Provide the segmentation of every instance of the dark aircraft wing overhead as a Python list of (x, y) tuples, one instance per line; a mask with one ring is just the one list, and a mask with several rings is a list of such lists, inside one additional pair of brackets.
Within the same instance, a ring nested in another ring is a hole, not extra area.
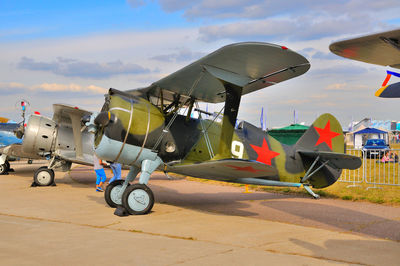
[(184, 99), (190, 96), (202, 101), (207, 102), (216, 103), (225, 101), (225, 88), (221, 82), (229, 83), (243, 88), (242, 93), (243, 95), (263, 88), (295, 77), (303, 74), (311, 67), (306, 58), (295, 52), (285, 47), (267, 43), (249, 42), (228, 45), (167, 76), (147, 87), (142, 89), (127, 91), (133, 95), (148, 97), (152, 96), (159, 97), (161, 87), (163, 98), (168, 101), (173, 101), (175, 93), (179, 95)]
[(278, 172), (276, 168), (256, 161), (252, 161), (239, 159), (222, 159), (224, 160), (207, 161), (205, 162), (186, 165), (175, 165), (169, 168), (171, 171), (185, 175), (196, 177), (209, 179), (228, 180), (232, 180), (242, 178), (256, 178), (272, 176), (276, 176)]
[(329, 48), (332, 52), (340, 56), (351, 59), (384, 66), (390, 66), (394, 68), (400, 68), (400, 29), (375, 34), (333, 43), (332, 43)]

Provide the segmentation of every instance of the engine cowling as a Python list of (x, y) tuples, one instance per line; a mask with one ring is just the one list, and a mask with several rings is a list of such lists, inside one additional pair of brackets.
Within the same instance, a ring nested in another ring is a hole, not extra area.
[(25, 130), (23, 144), (23, 148), (24, 152), (28, 153), (32, 153), (44, 155), (53, 151), (55, 143), (57, 132), (56, 128), (57, 124), (52, 120), (43, 116), (37, 115), (31, 115), (28, 121), (27, 126)]

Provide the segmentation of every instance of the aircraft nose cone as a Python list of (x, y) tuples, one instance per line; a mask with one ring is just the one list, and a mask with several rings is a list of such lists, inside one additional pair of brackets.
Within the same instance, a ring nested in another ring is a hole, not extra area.
[(107, 126), (110, 122), (112, 122), (111, 123), (115, 121), (115, 115), (109, 112), (100, 112), (96, 117), (94, 121), (95, 124), (103, 127)]

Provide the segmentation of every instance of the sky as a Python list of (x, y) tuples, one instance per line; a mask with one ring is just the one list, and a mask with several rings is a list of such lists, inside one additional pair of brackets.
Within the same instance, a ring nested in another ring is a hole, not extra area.
[[(15, 0), (0, 0), (0, 115), (17, 121), (21, 121), (19, 103), (23, 99), (29, 103), (28, 113), (36, 111), (52, 118), (52, 103), (65, 103), (92, 111), (99, 111), (104, 101), (104, 95), (110, 87), (123, 90), (145, 87), (225, 45), (237, 42), (253, 41), (273, 43), (286, 46), (307, 58), (311, 64), (310, 70), (303, 75), (242, 97), (238, 118), (260, 126), (260, 114), (263, 107), (268, 128), (285, 126), (294, 122), (294, 109), (297, 114), (298, 121), (309, 125), (321, 114), (328, 112), (336, 116), (345, 129), (350, 122), (368, 118), (383, 120), (400, 120), (400, 99), (376, 98), (374, 94), (386, 76), (386, 70), (399, 70), (344, 59), (329, 52), (329, 44), (336, 41), (368, 34), (400, 28), (400, 6), (397, 0), (339, 0), (335, 1), (307, 0), (286, 1), (200, 0), (195, 1), (161, 0), (89, 0), (85, 1)], [(221, 105), (210, 105), (208, 111), (219, 111)]]

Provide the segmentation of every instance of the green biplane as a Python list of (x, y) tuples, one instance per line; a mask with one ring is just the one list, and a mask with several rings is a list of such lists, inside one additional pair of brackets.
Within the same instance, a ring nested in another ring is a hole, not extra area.
[[(157, 169), (190, 176), (237, 183), (276, 186), (303, 187), (315, 197), (319, 197), (309, 187), (322, 188), (331, 185), (340, 177), (342, 169), (355, 169), (361, 166), (361, 159), (344, 153), (344, 139), (342, 129), (336, 118), (329, 114), (321, 115), (298, 141), (295, 145), (291, 146), (280, 143), (260, 129), (246, 122), (236, 123), (241, 96), (301, 75), (309, 69), (310, 64), (304, 57), (285, 47), (272, 44), (247, 42), (228, 45), (212, 53), (145, 88), (122, 92), (114, 89), (110, 89), (101, 112), (83, 119), (91, 132), (95, 133), (94, 145), (97, 156), (104, 160), (120, 163), (131, 167), (125, 180), (116, 181), (107, 186), (105, 193), (106, 202), (112, 207), (117, 207), (115, 214), (146, 214), (152, 209), (154, 202), (153, 193), (147, 185), (151, 174)], [(205, 112), (198, 108), (198, 101), (214, 103), (224, 102), (222, 122), (202, 118)], [(195, 111), (199, 112), (199, 118), (192, 118), (191, 114)], [(181, 108), (188, 108), (185, 115), (180, 114)], [(138, 183), (131, 184), (140, 172)]]

